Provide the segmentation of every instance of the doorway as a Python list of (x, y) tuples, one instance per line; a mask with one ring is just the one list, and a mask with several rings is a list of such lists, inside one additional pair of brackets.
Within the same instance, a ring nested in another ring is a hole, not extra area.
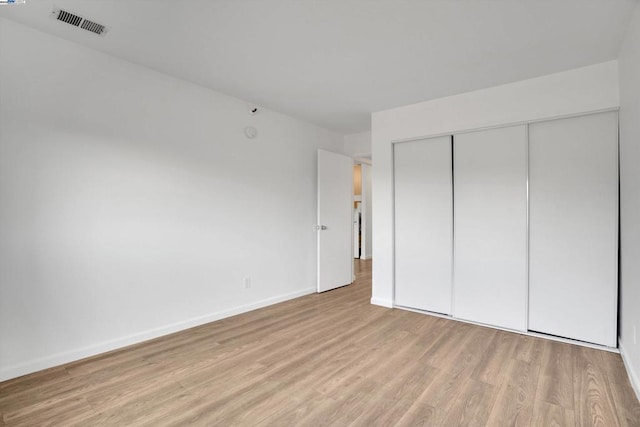
[(356, 159), (353, 168), (353, 207), (352, 211), (353, 233), (353, 259), (371, 259), (371, 242), (372, 238), (371, 217), (371, 176), (372, 166), (364, 160)]

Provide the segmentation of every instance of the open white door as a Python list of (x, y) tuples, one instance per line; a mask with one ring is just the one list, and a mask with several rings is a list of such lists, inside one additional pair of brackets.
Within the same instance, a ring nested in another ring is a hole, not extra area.
[(322, 150), (318, 150), (318, 221), (317, 225), (318, 247), (318, 269), (317, 292), (323, 292), (352, 283), (353, 256), (352, 241), (353, 179), (353, 159), (343, 155)]

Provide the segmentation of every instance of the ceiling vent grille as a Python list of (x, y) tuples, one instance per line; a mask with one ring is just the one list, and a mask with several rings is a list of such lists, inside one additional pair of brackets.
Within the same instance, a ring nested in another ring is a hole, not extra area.
[(61, 21), (74, 26), (99, 35), (103, 35), (107, 32), (107, 28), (103, 25), (90, 20), (86, 19), (79, 15), (60, 9), (54, 9), (51, 15), (55, 20)]
[(86, 19), (81, 23), (81, 28), (90, 31), (99, 35), (105, 32), (105, 26)]
[(77, 15), (68, 12), (63, 10), (59, 10), (59, 12), (57, 15), (57, 19), (63, 22), (73, 25), (77, 27), (83, 19), (83, 18)]

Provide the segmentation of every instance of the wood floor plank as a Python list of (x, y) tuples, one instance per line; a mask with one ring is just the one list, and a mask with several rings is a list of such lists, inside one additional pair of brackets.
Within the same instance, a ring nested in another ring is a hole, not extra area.
[(69, 375), (65, 367), (56, 367), (20, 377), (11, 381), (0, 382), (0, 404), (3, 398), (4, 397), (17, 394), (23, 391), (31, 392), (34, 388), (46, 384), (50, 385), (60, 381), (65, 381), (69, 379)]
[(387, 383), (385, 387), (381, 387), (376, 394), (371, 400), (367, 408), (359, 417), (354, 420), (353, 425), (361, 426), (382, 425), (396, 425), (411, 406), (420, 396), (439, 373), (438, 369), (424, 364), (408, 365), (402, 370), (396, 371), (400, 374)]
[(442, 425), (475, 426), (485, 426), (495, 400), (495, 395), (494, 391), (495, 387), (484, 382), (470, 379), (465, 388), (448, 411)]
[(5, 420), (7, 424), (12, 426), (57, 425), (61, 422), (67, 422), (70, 413), (76, 415), (89, 415), (93, 414), (93, 410), (84, 397), (72, 397), (74, 398), (56, 399), (55, 404), (51, 402), (43, 402), (37, 405), (30, 406), (21, 410), (5, 414)]
[(374, 348), (370, 348), (360, 357), (344, 364), (342, 368), (326, 379), (316, 388), (325, 395), (335, 398), (337, 393), (348, 383), (356, 378), (367, 375), (369, 370), (374, 369), (376, 365), (380, 365), (380, 360), (386, 360), (391, 357), (396, 351), (396, 347), (407, 336), (406, 332), (402, 331), (391, 337), (387, 336), (385, 344)]
[(619, 422), (623, 426), (640, 426), (640, 403), (634, 394), (628, 375), (626, 375), (624, 364), (620, 355), (608, 352), (599, 352), (599, 355), (602, 359), (602, 368), (606, 377), (606, 381), (607, 387), (613, 402), (614, 409), (617, 413)]
[(574, 350), (579, 347), (568, 344), (547, 340), (544, 343), (544, 353), (540, 377), (538, 383), (537, 398), (545, 401), (548, 403), (570, 410), (574, 410)]
[[(458, 398), (463, 392), (469, 381), (469, 376), (464, 376), (454, 375), (441, 371), (433, 380), (407, 411), (407, 413), (400, 419), (400, 423), (406, 425), (410, 425), (426, 416), (434, 422), (434, 420), (442, 420)], [(432, 408), (437, 411), (431, 411)]]
[(535, 348), (543, 344), (542, 339), (534, 337), (523, 335), (518, 335), (518, 338), (515, 350), (514, 351), (514, 357), (519, 360), (526, 362), (531, 362), (532, 356)]
[(530, 363), (514, 358), (509, 361), (508, 368), (505, 369), (506, 373), (506, 379), (501, 385), (497, 392), (496, 401), (489, 417), (487, 424), (499, 426), (505, 425), (514, 426), (530, 426), (536, 394), (536, 390), (540, 368), (540, 364)]
[(104, 424), (109, 425), (120, 425), (133, 426), (145, 422), (152, 417), (157, 420), (156, 426), (161, 424), (160, 420), (171, 418), (178, 403), (188, 400), (191, 396), (183, 387), (176, 383), (170, 383), (163, 386), (152, 393), (147, 392), (139, 394), (136, 398), (127, 400), (109, 409), (102, 411), (97, 419), (86, 419), (86, 423), (92, 425)]
[(599, 369), (603, 364), (600, 351), (583, 347), (576, 347), (574, 351), (574, 394), (575, 398), (574, 407), (575, 419), (578, 425), (603, 426), (619, 426), (620, 422), (607, 386), (605, 373)]
[(534, 406), (531, 425), (533, 426), (550, 427), (583, 427), (580, 425), (575, 423), (575, 420), (573, 411), (564, 408), (560, 406), (551, 404), (541, 400), (537, 400)]
[(359, 416), (363, 413), (372, 394), (379, 384), (372, 380), (364, 377), (346, 386), (342, 393), (338, 393), (334, 396), (328, 396), (333, 404), (319, 407), (309, 413), (306, 417), (301, 420), (301, 425), (325, 426), (346, 425), (350, 424)]
[(6, 415), (34, 405), (39, 405), (43, 402), (49, 402), (49, 404), (54, 404), (58, 401), (64, 400), (75, 392), (79, 392), (85, 388), (83, 382), (74, 381), (70, 378), (63, 381), (57, 381), (53, 383), (44, 382), (35, 386), (30, 390), (24, 390), (18, 393), (0, 393), (0, 409)]
[(503, 331), (496, 331), (486, 351), (483, 352), (481, 359), (474, 369), (473, 378), (488, 384), (496, 386), (500, 386), (508, 370), (504, 369), (512, 358), (517, 342), (517, 334)]
[(352, 285), (321, 294), (313, 294), (58, 367), (0, 383), (0, 427), (24, 425), (105, 426), (220, 425), (231, 426), (342, 425), (370, 426), (411, 425), (523, 425), (609, 425), (640, 426), (640, 408), (619, 355), (420, 314), (371, 305), (371, 261), (356, 261), (357, 281)]
[[(411, 371), (421, 372), (419, 368), (433, 368), (424, 362), (425, 354), (431, 349), (439, 335), (445, 332), (433, 329), (428, 333), (420, 335), (410, 335), (407, 339), (405, 345), (399, 346), (396, 352), (389, 358), (387, 363), (376, 363), (374, 369), (369, 370), (367, 375), (373, 378), (380, 383), (389, 385), (394, 383), (399, 377), (404, 378), (412, 375)], [(388, 391), (392, 391), (392, 388), (385, 387)]]
[[(319, 399), (324, 398), (321, 394), (310, 389), (286, 388), (280, 388), (277, 392), (270, 395), (260, 402), (258, 402), (250, 407), (246, 407), (224, 420), (226, 426), (250, 426), (260, 425), (266, 419), (272, 419), (277, 416), (285, 414), (290, 415), (286, 424), (281, 419), (277, 424), (272, 422), (265, 425), (297, 425), (310, 411), (312, 407), (316, 409)], [(293, 420), (298, 420), (295, 424)]]
[(473, 329), (471, 325), (465, 323), (461, 323), (457, 325), (449, 324), (450, 329), (448, 334), (440, 339), (428, 352), (424, 361), (429, 365), (440, 368), (450, 366), (451, 360), (457, 356), (461, 348), (461, 344)]
[(424, 427), (442, 425), (442, 420), (444, 419), (445, 411), (441, 408), (435, 407), (423, 401), (416, 401), (397, 422), (396, 426), (401, 427)]
[[(232, 419), (242, 414), (242, 412), (263, 401), (273, 394), (277, 392), (279, 384), (271, 381), (260, 381), (258, 382), (253, 382), (251, 386), (239, 388), (236, 392), (226, 395), (223, 399), (208, 399), (204, 395), (202, 400), (203, 404), (197, 406), (190, 410), (184, 411), (173, 417), (166, 425), (171, 426), (198, 425), (204, 425), (208, 426), (217, 425), (228, 425), (232, 423)], [(184, 408), (188, 408), (187, 404)]]
[(265, 417), (253, 424), (258, 427), (277, 426), (297, 426), (302, 425), (302, 421), (312, 413), (317, 408), (322, 408), (329, 407), (335, 403), (333, 399), (313, 390), (306, 390), (292, 394), (285, 404), (271, 410)]

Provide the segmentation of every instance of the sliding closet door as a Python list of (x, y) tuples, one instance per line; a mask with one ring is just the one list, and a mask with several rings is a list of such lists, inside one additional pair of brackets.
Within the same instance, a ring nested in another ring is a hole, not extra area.
[(394, 144), (395, 222), (395, 305), (448, 314), (451, 314), (452, 236), (452, 182), (451, 137), (442, 137)]
[(610, 346), (616, 346), (618, 209), (617, 112), (610, 112), (580, 117), (530, 124), (530, 285), (529, 330)]
[(454, 317), (519, 330), (526, 330), (527, 262), (527, 137), (525, 125), (515, 126), (467, 133), (454, 136), (454, 261)]

